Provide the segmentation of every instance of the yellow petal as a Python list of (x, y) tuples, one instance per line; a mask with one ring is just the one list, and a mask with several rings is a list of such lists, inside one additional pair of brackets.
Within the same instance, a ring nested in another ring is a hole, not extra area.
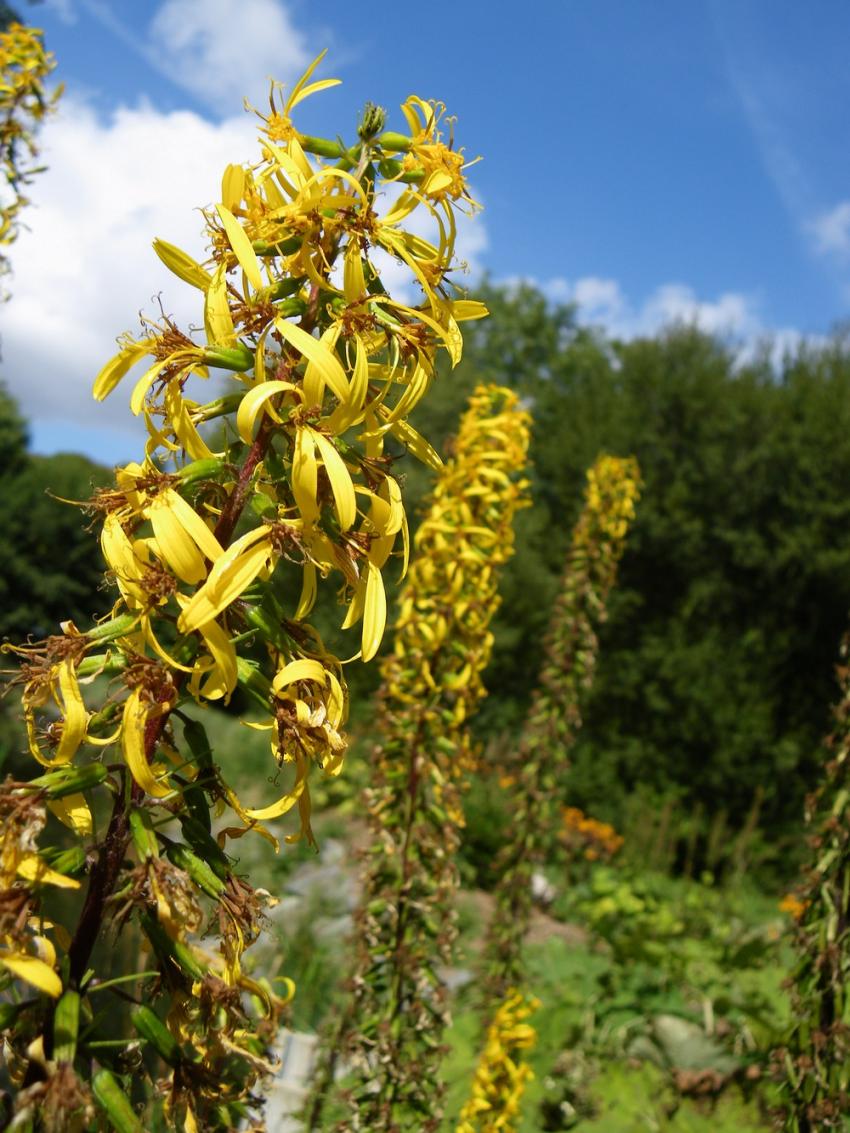
[[(154, 630), (150, 616), (146, 613), (142, 615), (140, 625), (140, 640), (136, 651), (144, 653), (145, 645), (149, 645), (160, 658), (171, 668), (175, 670), (190, 673), (194, 672), (194, 667), (180, 662), (164, 648)], [(175, 596), (179, 602), (183, 596), (179, 594)]]
[(236, 651), (226, 632), (213, 620), (199, 628), (207, 649), (213, 661), (213, 665), (204, 684), (200, 689), (200, 695), (209, 700), (223, 698), (227, 701), (236, 687), (238, 678)]
[(317, 574), (315, 564), (306, 561), (303, 566), (302, 588), (297, 608), (293, 616), (296, 621), (303, 620), (311, 611), (315, 603), (317, 595)]
[(177, 247), (157, 237), (153, 242), (154, 251), (167, 268), (179, 278), (193, 286), (205, 292), (208, 288), (212, 278), (209, 272), (204, 269), (189, 255)]
[(489, 312), (485, 304), (477, 301), (469, 300), (456, 300), (451, 305), (452, 314), (457, 322), (483, 318), (488, 316)]
[(180, 445), (192, 460), (210, 459), (218, 455), (209, 449), (196, 427), (181, 393), (179, 382), (170, 382), (166, 388), (164, 406), (168, 421)]
[[(400, 420), (392, 423), (389, 431), (401, 442), (421, 461), (436, 471), (442, 469), (443, 463), (439, 455), (427, 441), (411, 426), (406, 421)], [(380, 408), (379, 415), (384, 416), (384, 407)]]
[[(297, 104), (299, 97), (306, 97), (302, 92), (320, 63), (328, 52), (326, 47), (314, 58), (295, 84), (286, 105), (286, 109), (290, 109)], [(340, 80), (331, 80), (337, 82)]]
[(343, 289), (347, 304), (353, 304), (363, 301), (367, 293), (359, 242), (351, 239), (346, 250), (344, 266), (344, 278)]
[(62, 735), (53, 762), (56, 765), (68, 763), (76, 752), (85, 737), (88, 715), (81, 695), (74, 665), (72, 659), (66, 658), (60, 665), (58, 671), (58, 682), (63, 711)]
[(21, 952), (14, 952), (4, 949), (0, 949), (0, 963), (10, 970), (14, 975), (54, 998), (59, 998), (62, 994), (63, 988), (61, 980), (55, 971), (40, 959)]
[(319, 512), (317, 498), (318, 484), (317, 463), (315, 455), (315, 432), (307, 426), (297, 428), (291, 468), (293, 494), (302, 517), (307, 524), (314, 522), (318, 518)]
[(156, 358), (150, 367), (143, 373), (136, 383), (130, 397), (130, 409), (137, 417), (142, 410), (148, 393), (161, 370), (163, 365), (162, 360)]
[(326, 428), (332, 435), (339, 435), (358, 422), (363, 414), (368, 387), (369, 369), (367, 352), (360, 335), (356, 335), (355, 360), (348, 400), (338, 406), (326, 421)]
[(163, 494), (173, 514), (184, 530), (191, 538), (199, 549), (211, 562), (215, 562), (223, 554), (224, 550), (218, 540), (202, 518), (182, 496), (172, 488), (168, 488)]
[(197, 584), (205, 578), (207, 573), (204, 559), (195, 542), (189, 535), (172, 509), (166, 494), (162, 493), (150, 502), (147, 513), (152, 525), (157, 546), (167, 564), (177, 577), (190, 584)]
[(224, 171), (222, 178), (222, 201), (225, 207), (232, 212), (238, 208), (242, 201), (244, 195), (245, 181), (245, 172), (241, 165), (228, 164)]
[(327, 680), (328, 672), (318, 660), (307, 658), (302, 658), (287, 663), (276, 675), (272, 683), (272, 687), (276, 693), (288, 685), (300, 680), (315, 680), (324, 685)]
[(139, 359), (151, 351), (151, 340), (145, 339), (124, 348), (103, 367), (97, 376), (93, 385), (93, 397), (99, 401), (104, 400)]
[(260, 290), (264, 285), (259, 263), (250, 240), (245, 231), (230, 210), (220, 203), (216, 208), (224, 226), (231, 247), (248, 280), (256, 290)]
[(340, 84), (342, 80), (334, 79), (324, 79), (315, 82), (301, 88), (298, 93), (293, 95), (288, 102), (288, 108), (292, 110), (299, 102), (313, 94), (323, 90), (328, 89)]
[(300, 353), (307, 361), (315, 364), (324, 380), (340, 401), (347, 401), (349, 394), (348, 381), (342, 365), (329, 348), (298, 326), (280, 317), (275, 319), (275, 327), (284, 339)]
[(367, 577), (362, 577), (359, 581), (352, 597), (349, 603), (345, 617), (341, 625), (342, 630), (350, 628), (358, 622), (363, 615), (365, 604), (365, 599), (367, 584)]
[(172, 793), (168, 785), (157, 779), (148, 763), (145, 753), (145, 733), (148, 720), (154, 713), (161, 711), (161, 707), (152, 705), (142, 698), (142, 688), (136, 688), (130, 694), (125, 704), (121, 737), (124, 758), (134, 780), (147, 794), (157, 798), (164, 798)]
[(267, 807), (255, 810), (248, 808), (245, 812), (249, 820), (264, 821), (280, 817), (291, 809), (305, 790), (308, 767), (303, 757), (299, 755), (296, 759), (296, 780), (291, 791), (285, 794), (275, 803)]
[(81, 793), (75, 793), (60, 799), (47, 802), (48, 809), (65, 825), (83, 837), (89, 837), (93, 831), (93, 823), (91, 811), (85, 798)]
[(178, 620), (178, 628), (181, 633), (190, 633), (218, 617), (258, 576), (267, 564), (272, 553), (268, 528), (261, 527), (247, 533), (233, 543), (214, 564), (205, 583), (191, 599)]
[[(284, 392), (298, 392), (296, 386), (289, 382), (276, 380), (262, 382), (248, 391), (240, 403), (236, 419), (237, 429), (241, 438), (246, 445), (250, 445), (253, 440), (253, 431), (258, 417), (269, 399)], [(275, 421), (279, 422), (280, 418), (270, 406), (269, 412)]]
[(204, 312), (205, 329), (209, 343), (213, 345), (232, 346), (237, 340), (227, 298), (226, 281), (226, 266), (223, 262), (216, 270), (206, 293)]
[[(311, 360), (305, 370), (303, 382), (304, 399), (306, 406), (320, 408), (323, 403), (326, 384), (322, 368)], [(341, 329), (340, 323), (334, 322), (325, 331), (319, 340), (320, 344), (332, 352), (338, 340)]]
[(356, 499), (351, 476), (345, 463), (334, 444), (320, 432), (311, 430), (331, 485), (341, 529), (348, 530), (356, 520)]
[(362, 658), (365, 663), (375, 656), (381, 643), (386, 622), (386, 598), (381, 571), (369, 561), (365, 598), (362, 635)]
[(39, 884), (50, 884), (59, 888), (76, 889), (80, 887), (80, 882), (64, 875), (50, 868), (34, 853), (28, 853), (21, 856), (16, 868), (17, 875), (30, 883)]

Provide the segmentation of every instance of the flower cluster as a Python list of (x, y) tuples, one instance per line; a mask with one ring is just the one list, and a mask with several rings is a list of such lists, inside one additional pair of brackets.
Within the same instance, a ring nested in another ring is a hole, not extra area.
[(563, 823), (561, 833), (561, 840), (570, 854), (582, 854), (586, 860), (591, 861), (602, 859), (608, 860), (618, 853), (625, 840), (611, 825), (589, 817), (579, 808), (567, 806), (563, 808)]
[(497, 862), (500, 878), (496, 891), (497, 911), (492, 921), (489, 946), (491, 1003), (502, 1001), (508, 987), (522, 987), (521, 945), (529, 924), (533, 875), (556, 837), (557, 799), (562, 796), (570, 749), (580, 728), (582, 698), (592, 681), (598, 648), (596, 627), (605, 620), (607, 597), (613, 585), (639, 491), (639, 471), (634, 458), (618, 458), (602, 454), (588, 472), (584, 505), (573, 533), (561, 589), (552, 612), (540, 678), (520, 742), (515, 771), (516, 807), (514, 833)]
[[(241, 959), (260, 932), (268, 895), (235, 873), (227, 845), (252, 830), (278, 843), (268, 824), (297, 809), (300, 826), (286, 840), (311, 839), (309, 781), (311, 770), (337, 776), (343, 766), (347, 696), (342, 666), (307, 620), (325, 579), (335, 580), (345, 629), (359, 626), (357, 656), (369, 661), (379, 649), (387, 617), (383, 571), (394, 556), (407, 568), (407, 523), (393, 463), (406, 451), (438, 468), (441, 459), (405, 419), (432, 382), (440, 348), (456, 363), (463, 347), (458, 323), (487, 313), (452, 288), (457, 206), (471, 206), (459, 164), (449, 186), (431, 165), (440, 109), (413, 97), (404, 105), (411, 135), (385, 132), (384, 112), (369, 106), (352, 145), (301, 135), (291, 117), (302, 100), (337, 83), (312, 77), (321, 56), (287, 95), (274, 84), (255, 165), (225, 168), (219, 203), (203, 212), (210, 256), (203, 264), (161, 239), (153, 247), (166, 266), (197, 294), (202, 330), (186, 334), (166, 315), (122, 342), (93, 383), (100, 401), (138, 366), (129, 404), (148, 429), (144, 457), (116, 470), (115, 483), (91, 500), (116, 601), (109, 619), (83, 632), (68, 621), (46, 641), (15, 647), (30, 752), (46, 773), (36, 782), (72, 784), (47, 804), (75, 841), (89, 885), (74, 928), (64, 927), (65, 955), (58, 960), (38, 935), (0, 953), (3, 984), (22, 980), (53, 998), (28, 1001), (7, 1041), (21, 1055), (39, 1033), (48, 1067), (56, 1044), (52, 1022), (70, 993), (92, 1024), (75, 1031), (72, 1062), (92, 1078), (95, 1098), (118, 1129), (129, 1104), (120, 1089), (131, 1034), (163, 1073), (148, 1094), (152, 1114), (161, 1100), (166, 1122), (188, 1130), (235, 1128), (258, 1103), (251, 1087), (269, 1068), (267, 1048), (292, 987), (250, 977)], [(228, 702), (237, 690), (261, 713), (254, 725), (270, 732), (270, 774), (285, 784), (274, 799), (248, 806), (233, 784), (233, 768), (217, 763), (204, 726), (204, 709)], [(122, 950), (96, 950), (107, 923), (142, 938), (147, 959), (137, 973), (120, 971)], [(380, 279), (378, 251), (408, 271), (422, 302), (393, 298)], [(119, 995), (110, 1027), (128, 1038), (103, 1038), (88, 1000), (100, 992)], [(214, 370), (228, 376), (229, 388), (204, 402), (194, 393)], [(132, 984), (141, 989), (152, 979), (153, 996), (122, 1019)], [(435, 229), (433, 243), (408, 227), (418, 209)], [(50, 1075), (30, 1059), (28, 1081)], [(60, 884), (40, 867), (28, 880)], [(23, 961), (41, 948), (42, 968)]]
[(462, 1109), (455, 1133), (515, 1133), (522, 1098), (527, 1082), (534, 1074), (523, 1059), (523, 1054), (534, 1046), (537, 1037), (533, 1027), (525, 1021), (540, 1005), (536, 999), (527, 1000), (521, 993), (511, 990), (497, 1010), (487, 1032), (486, 1041), (474, 1078), (470, 1097)]
[[(49, 936), (52, 925), (44, 916), (40, 906), (39, 892), (44, 885), (78, 890), (80, 883), (71, 875), (79, 862), (72, 857), (50, 865), (38, 851), (38, 839), (46, 823), (48, 791), (31, 784), (21, 784), (7, 779), (0, 789), (0, 819), (4, 832), (0, 850), (0, 964), (20, 979), (48, 995), (56, 997), (62, 993), (62, 983), (56, 971), (56, 949)], [(52, 807), (62, 805), (54, 789)]]
[[(455, 860), (462, 820), (460, 793), (475, 757), (466, 723), (485, 692), (481, 677), (492, 652), (491, 620), (498, 607), (498, 571), (514, 551), (514, 513), (527, 502), (526, 466), (530, 419), (510, 390), (489, 386), (475, 389), (453, 444), (453, 455), (439, 475), (427, 514), (416, 534), (412, 565), (401, 594), (393, 652), (383, 660), (378, 722), (384, 739), (376, 753), (366, 801), (374, 842), (367, 861), (358, 927), (359, 952), (349, 1015), (333, 1046), (342, 1044), (355, 1075), (346, 1129), (427, 1131), (437, 1127), (441, 1115), (437, 1074), (442, 1052), (440, 1039), (448, 1017), (444, 994), (433, 968), (437, 960), (447, 961), (454, 936), (452, 901), (457, 884)], [(311, 1128), (322, 1128), (314, 1105)]]
[[(0, 247), (10, 245), (16, 238), (20, 228), (19, 214), (28, 202), (22, 190), (40, 170), (36, 163), (38, 152), (34, 131), (52, 109), (61, 93), (61, 87), (48, 95), (43, 85), (56, 64), (52, 54), (45, 51), (41, 31), (14, 23), (0, 34), (0, 167), (5, 178), (6, 188), (0, 208)], [(0, 253), (0, 271), (8, 271), (6, 259)]]

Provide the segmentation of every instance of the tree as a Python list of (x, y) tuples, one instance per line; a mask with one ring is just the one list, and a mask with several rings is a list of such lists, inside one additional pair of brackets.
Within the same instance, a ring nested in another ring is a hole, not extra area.
[(678, 798), (686, 808), (701, 800), (708, 812), (726, 811), (731, 822), (743, 822), (757, 791), (764, 792), (762, 822), (774, 834), (797, 825), (833, 694), (832, 663), (850, 597), (850, 353), (841, 337), (825, 346), (801, 348), (775, 368), (764, 355), (742, 366), (730, 346), (687, 325), (631, 342), (612, 341), (602, 331), (577, 327), (571, 307), (549, 305), (534, 287), (486, 290), (491, 315), (467, 334), (462, 365), (442, 378), (414, 423), (431, 437), (447, 433), (459, 402), (476, 377), (514, 386), (534, 408), (534, 507), (520, 517), (522, 552), (506, 571), (493, 662), (486, 681), (493, 692), (481, 715), (481, 729), (517, 728), (540, 665), (540, 642), (569, 533), (577, 514), (584, 474), (600, 451), (637, 456), (646, 484), (602, 638), (599, 668), (567, 788), (572, 801), (617, 822), (636, 789)]

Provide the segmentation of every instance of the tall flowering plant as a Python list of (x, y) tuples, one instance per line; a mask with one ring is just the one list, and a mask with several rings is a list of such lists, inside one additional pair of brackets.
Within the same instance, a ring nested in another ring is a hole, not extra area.
[(582, 698), (592, 681), (598, 650), (597, 628), (606, 616), (606, 602), (616, 576), (640, 488), (637, 461), (601, 455), (589, 470), (583, 508), (573, 533), (561, 588), (553, 609), (540, 678), (520, 742), (515, 780), (517, 787), (512, 831), (497, 863), (496, 905), (489, 932), (486, 1003), (486, 1039), (469, 1100), (463, 1111), (458, 1133), (512, 1132), (529, 1070), (522, 1063), (522, 1052), (534, 1045), (534, 1027), (525, 1021), (538, 1004), (524, 993), (523, 943), (530, 921), (533, 875), (556, 838), (556, 816), (560, 797), (559, 782), (568, 767), (569, 753), (581, 726)]
[(443, 1052), (441, 1037), (448, 1018), (446, 998), (434, 966), (448, 960), (455, 933), (453, 899), (458, 882), (456, 856), (462, 823), (461, 792), (476, 756), (466, 723), (486, 691), (481, 677), (493, 650), (490, 622), (498, 606), (499, 571), (514, 550), (513, 517), (527, 502), (526, 464), (531, 420), (512, 391), (486, 385), (475, 389), (453, 444), (453, 453), (437, 480), (427, 513), (417, 532), (412, 566), (402, 591), (392, 653), (383, 660), (378, 712), (381, 741), (375, 752), (366, 800), (372, 840), (364, 872), (364, 892), (357, 922), (357, 956), (349, 1010), (339, 1024), (309, 1110), (309, 1128), (320, 1130), (323, 1102), (336, 1052), (346, 1059), (352, 1072), (343, 1129), (424, 1131), (438, 1128), (443, 1107), (437, 1076)]
[[(411, 96), (402, 108), (407, 132), (386, 131), (384, 111), (368, 105), (352, 143), (308, 136), (297, 130), (292, 115), (304, 99), (337, 83), (313, 77), (321, 56), (287, 95), (274, 84), (255, 164), (225, 168), (219, 203), (203, 212), (210, 254), (203, 264), (162, 239), (153, 242), (157, 255), (196, 296), (203, 329), (189, 334), (166, 316), (128, 337), (94, 380), (94, 397), (102, 401), (138, 366), (129, 405), (149, 434), (142, 458), (116, 470), (114, 485), (91, 500), (116, 601), (110, 618), (87, 629), (67, 622), (49, 639), (12, 648), (36, 777), (1, 786), (0, 1013), (8, 1065), (18, 1087), (15, 1114), (54, 1113), (83, 1129), (98, 1110), (118, 1130), (136, 1130), (160, 1103), (171, 1126), (188, 1131), (226, 1129), (257, 1119), (257, 1081), (269, 1070), (268, 1045), (291, 987), (248, 975), (242, 955), (258, 937), (268, 895), (235, 872), (230, 842), (253, 831), (277, 843), (267, 824), (297, 810), (299, 837), (311, 842), (309, 775), (339, 775), (345, 757), (347, 697), (343, 667), (308, 620), (322, 582), (332, 583), (344, 608), (343, 629), (359, 627), (355, 651), (366, 662), (378, 652), (386, 622), (383, 571), (394, 554), (407, 566), (407, 525), (394, 460), (405, 451), (438, 467), (440, 458), (405, 419), (433, 381), (437, 351), (461, 358), (460, 321), (485, 315), (484, 307), (459, 296), (451, 284), (458, 208), (471, 208), (462, 155), (441, 130), (442, 107)], [(203, 724), (205, 707), (227, 704), (237, 690), (254, 705), (269, 736), (269, 769), (284, 784), (273, 799), (251, 807), (236, 792), (229, 758), (216, 755)], [(377, 252), (407, 270), (420, 300), (394, 297), (384, 285)], [(214, 372), (227, 376), (227, 390), (207, 401), (196, 400), (187, 382)], [(114, 938), (141, 941), (141, 960), (127, 970), (127, 947), (95, 948)], [(409, 227), (415, 214), (424, 214), (437, 235), (429, 241)], [(302, 581), (293, 589), (282, 566), (294, 563)], [(66, 892), (64, 904), (48, 899), (57, 886)]]
[(6, 185), (0, 200), (0, 273), (7, 272), (9, 267), (4, 249), (17, 238), (20, 228), (20, 213), (28, 202), (24, 190), (41, 168), (37, 165), (38, 149), (35, 132), (46, 116), (53, 110), (61, 92), (61, 86), (48, 94), (44, 84), (56, 65), (53, 55), (44, 49), (42, 31), (13, 22), (0, 35), (0, 167)]

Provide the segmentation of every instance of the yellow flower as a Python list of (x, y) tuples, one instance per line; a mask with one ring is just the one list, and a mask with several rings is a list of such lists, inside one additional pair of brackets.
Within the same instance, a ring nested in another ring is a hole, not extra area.
[(511, 990), (498, 1008), (488, 1029), (483, 1050), (473, 1082), (470, 1097), (461, 1112), (456, 1133), (514, 1133), (516, 1128), (512, 1119), (519, 1115), (520, 1103), (526, 1084), (534, 1075), (521, 1058), (522, 1053), (532, 1048), (536, 1040), (536, 1032), (525, 1020), (541, 1005), (535, 998), (528, 999), (518, 991)]
[(454, 151), (453, 120), (447, 119), (450, 124), (449, 144), (444, 143), (438, 126), (445, 113), (445, 106), (441, 102), (429, 103), (416, 96), (410, 96), (402, 107), (412, 135), (409, 150), (402, 162), (405, 172), (425, 171), (419, 190), (426, 196), (436, 201), (443, 201), (448, 197), (454, 200), (463, 197), (478, 207), (469, 196), (463, 170), (475, 162), (465, 163), (462, 151)]

